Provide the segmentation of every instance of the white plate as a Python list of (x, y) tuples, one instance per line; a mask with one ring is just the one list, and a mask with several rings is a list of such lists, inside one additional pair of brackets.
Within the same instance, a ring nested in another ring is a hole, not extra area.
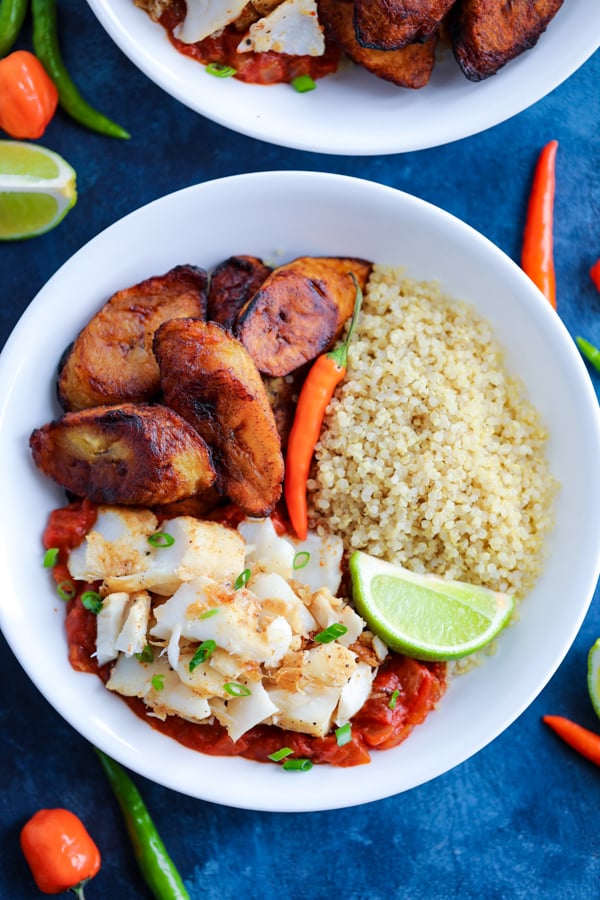
[[(546, 684), (573, 641), (591, 600), (600, 566), (600, 429), (598, 405), (587, 372), (561, 321), (523, 272), (486, 239), (448, 214), (420, 200), (386, 187), (347, 177), (315, 173), (283, 172), (236, 176), (191, 187), (151, 203), (108, 228), (79, 251), (49, 281), (23, 315), (0, 357), (0, 494), (2, 498), (0, 626), (24, 669), (48, 701), (87, 739), (136, 772), (184, 794), (237, 807), (279, 811), (319, 810), (355, 805), (405, 791), (454, 767), (492, 740), (522, 712)], [(309, 774), (285, 773), (279, 767), (238, 759), (208, 757), (189, 750), (155, 731), (131, 713), (122, 700), (105, 690), (97, 676), (73, 672), (67, 661), (63, 608), (42, 565), (41, 533), (50, 509), (64, 503), (64, 495), (34, 468), (27, 446), (30, 432), (59, 413), (54, 392), (56, 366), (63, 349), (112, 292), (183, 262), (210, 267), (237, 252), (285, 260), (300, 254), (356, 255), (388, 263), (406, 264), (412, 277), (439, 279), (450, 294), (474, 303), (491, 322), (508, 352), (509, 366), (521, 375), (550, 429), (550, 460), (561, 487), (549, 557), (542, 579), (523, 603), (520, 623), (503, 634), (497, 654), (469, 674), (453, 680), (437, 710), (399, 748), (374, 754), (372, 764), (353, 769), (315, 767)]]
[(287, 85), (259, 86), (208, 76), (200, 63), (181, 55), (169, 42), (165, 31), (131, 0), (88, 0), (89, 5), (114, 41), (136, 66), (169, 94), (211, 120), (246, 135), (283, 146), (317, 152), (351, 155), (389, 154), (437, 146), (478, 133), (517, 114), (549, 93), (586, 61), (600, 45), (600, 2), (596, 0), (567, 0), (535, 47), (511, 62), (495, 76), (480, 83), (469, 82), (460, 71), (450, 51), (445, 49), (428, 86), (416, 91), (395, 87), (356, 67), (345, 67), (333, 76), (319, 80), (317, 90), (300, 95)]

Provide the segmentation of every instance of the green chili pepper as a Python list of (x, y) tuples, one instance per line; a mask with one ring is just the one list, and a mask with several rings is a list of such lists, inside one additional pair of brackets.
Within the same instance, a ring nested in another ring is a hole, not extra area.
[(19, 34), (26, 15), (29, 0), (1, 0), (0, 5), (0, 58), (4, 57), (11, 49)]
[(585, 339), (581, 337), (576, 337), (575, 341), (581, 353), (596, 369), (600, 370), (600, 350), (595, 346)]
[(33, 24), (33, 44), (34, 50), (58, 90), (60, 105), (75, 121), (92, 130), (111, 137), (125, 139), (130, 137), (129, 133), (92, 106), (85, 100), (72, 80), (63, 62), (58, 39), (56, 0), (31, 0)]
[(95, 748), (97, 754), (124, 816), (126, 825), (141, 872), (154, 897), (158, 900), (190, 900), (189, 894), (166, 849), (158, 833), (145, 804), (137, 788), (120, 765), (101, 751)]

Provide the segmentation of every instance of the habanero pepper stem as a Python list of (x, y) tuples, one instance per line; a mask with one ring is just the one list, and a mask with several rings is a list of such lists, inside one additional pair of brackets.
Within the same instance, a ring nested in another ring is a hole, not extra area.
[(541, 150), (536, 166), (527, 211), (522, 250), (521, 267), (546, 297), (555, 310), (556, 308), (556, 289), (553, 250), (553, 229), (555, 186), (555, 165), (558, 142), (553, 139)]
[(126, 139), (130, 137), (127, 131), (92, 106), (81, 94), (68, 73), (62, 58), (58, 38), (56, 0), (31, 0), (33, 24), (33, 44), (34, 50), (57, 88), (61, 107), (78, 123), (96, 132), (115, 138)]
[(566, 743), (573, 749), (596, 765), (600, 767), (600, 735), (585, 728), (562, 716), (547, 715), (542, 717), (542, 721), (549, 727)]
[(127, 829), (141, 873), (156, 900), (190, 900), (189, 894), (162, 841), (138, 790), (122, 767), (101, 751), (94, 748), (123, 814)]
[(26, 15), (29, 3), (29, 0), (0, 0), (0, 58), (8, 54), (18, 37)]
[(287, 446), (284, 486), (284, 495), (291, 524), (300, 540), (306, 540), (308, 525), (306, 487), (314, 449), (319, 437), (326, 409), (336, 388), (346, 374), (349, 343), (356, 325), (362, 302), (362, 292), (354, 275), (349, 273), (355, 285), (356, 295), (350, 327), (343, 343), (336, 349), (320, 356), (312, 366), (301, 389)]

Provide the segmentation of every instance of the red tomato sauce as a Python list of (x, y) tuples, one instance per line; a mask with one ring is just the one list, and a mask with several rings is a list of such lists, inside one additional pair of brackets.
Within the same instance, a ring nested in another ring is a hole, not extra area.
[(236, 69), (235, 78), (248, 83), (261, 84), (288, 83), (298, 76), (307, 75), (315, 80), (333, 73), (337, 70), (342, 53), (337, 46), (326, 41), (325, 53), (321, 56), (295, 56), (270, 51), (263, 53), (248, 52), (238, 53), (236, 49), (243, 37), (243, 33), (230, 26), (217, 33), (193, 44), (184, 43), (175, 37), (174, 30), (185, 17), (185, 3), (178, 0), (160, 17), (160, 23), (165, 29), (173, 46), (181, 53), (191, 57), (203, 64), (216, 63)]
[[(286, 730), (270, 725), (258, 725), (247, 732), (236, 742), (232, 741), (224, 727), (219, 724), (196, 724), (172, 715), (163, 721), (148, 715), (148, 709), (140, 698), (122, 697), (134, 713), (148, 723), (151, 727), (192, 749), (209, 755), (224, 756), (240, 756), (260, 762), (268, 762), (269, 755), (284, 747), (289, 747), (295, 756), (342, 767), (369, 763), (372, 749), (384, 750), (394, 747), (406, 739), (414, 727), (423, 722), (444, 694), (446, 687), (446, 664), (422, 662), (391, 652), (376, 674), (370, 697), (352, 720), (352, 738), (347, 744), (339, 747), (333, 733), (322, 738)], [(110, 676), (111, 664), (99, 667), (93, 654), (96, 648), (96, 618), (80, 601), (81, 593), (95, 586), (77, 583), (78, 594), (67, 606), (66, 627), (70, 664), (78, 671), (97, 674), (105, 683)], [(59, 559), (66, 559), (69, 549), (79, 545), (96, 519), (95, 507), (86, 501), (52, 512), (44, 536), (44, 546), (60, 548)], [(69, 573), (63, 562), (58, 562), (54, 574), (57, 581), (64, 580), (64, 572)], [(231, 523), (235, 516), (231, 509), (222, 521)]]

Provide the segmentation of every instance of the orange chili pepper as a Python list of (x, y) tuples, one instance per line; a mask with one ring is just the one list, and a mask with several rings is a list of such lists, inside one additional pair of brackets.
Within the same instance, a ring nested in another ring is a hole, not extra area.
[(285, 471), (284, 494), (290, 521), (298, 537), (302, 540), (306, 539), (308, 527), (306, 488), (313, 453), (320, 434), (325, 413), (336, 387), (346, 374), (349, 343), (356, 324), (362, 301), (362, 292), (353, 274), (349, 273), (356, 285), (356, 297), (350, 326), (344, 342), (336, 349), (320, 356), (312, 366), (301, 389), (288, 442)]
[(600, 735), (590, 731), (564, 717), (548, 715), (542, 717), (543, 721), (570, 746), (583, 756), (600, 766)]
[(597, 289), (600, 291), (600, 260), (599, 258), (591, 268), (589, 273), (592, 280)]
[(101, 861), (99, 850), (79, 818), (68, 809), (40, 809), (23, 827), (20, 838), (21, 847), (36, 884), (43, 893), (56, 894), (71, 890), (83, 900), (83, 884), (96, 875), (100, 867)]
[(56, 109), (58, 101), (58, 91), (41, 63), (34, 54), (25, 50), (17, 50), (0, 61), (0, 128), (13, 137), (19, 139), (34, 139), (42, 136)]
[(522, 251), (521, 267), (547, 298), (556, 310), (556, 295), (555, 272), (553, 254), (553, 230), (555, 183), (555, 164), (558, 142), (554, 139), (542, 149), (536, 167), (528, 205)]

